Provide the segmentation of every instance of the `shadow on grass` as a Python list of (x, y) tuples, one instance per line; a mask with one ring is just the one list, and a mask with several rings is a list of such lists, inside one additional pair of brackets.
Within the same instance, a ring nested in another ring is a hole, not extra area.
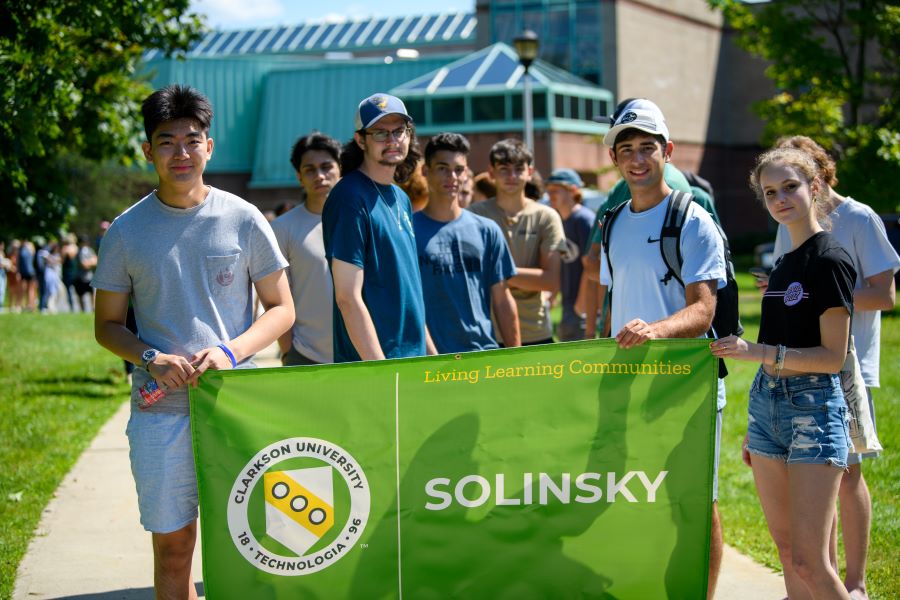
[(52, 397), (64, 396), (88, 399), (97, 399), (104, 400), (120, 396), (127, 392), (124, 385), (126, 380), (123, 375), (113, 374), (103, 376), (81, 375), (67, 376), (48, 376), (25, 379), (25, 393), (29, 396)]
[(28, 382), (40, 385), (49, 384), (84, 384), (107, 385), (118, 385), (124, 381), (124, 375), (111, 373), (103, 376), (89, 375), (55, 376), (28, 378)]
[[(56, 598), (55, 600), (154, 600), (155, 596), (154, 589), (149, 586), (144, 588), (132, 588), (103, 592), (62, 596)], [(194, 582), (197, 589), (198, 596), (205, 597), (205, 592), (203, 582)]]

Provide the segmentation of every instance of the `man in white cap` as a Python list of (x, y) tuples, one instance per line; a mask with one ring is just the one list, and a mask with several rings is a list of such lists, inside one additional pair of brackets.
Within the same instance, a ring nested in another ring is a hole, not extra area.
[[(588, 248), (583, 257), (584, 274), (589, 281), (599, 282), (599, 261), (601, 238), (601, 227), (606, 214), (631, 198), (631, 192), (625, 179), (620, 179), (609, 191), (606, 201), (598, 208), (589, 236)], [(692, 185), (685, 174), (668, 161), (663, 169), (663, 179), (670, 188), (692, 194), (693, 200), (709, 212), (715, 222), (720, 222), (711, 196), (702, 188)], [(621, 114), (630, 109), (643, 109), (655, 112), (664, 123), (665, 119), (655, 103), (643, 98), (626, 98), (619, 103), (611, 116), (600, 116), (593, 118), (596, 122), (613, 125)], [(598, 298), (595, 286), (587, 285), (583, 293), (584, 307), (587, 315), (595, 315), (604, 308), (605, 298)], [(598, 332), (601, 338), (606, 335), (605, 331), (596, 332), (596, 319), (588, 318), (586, 322), (585, 335), (586, 339), (593, 339)], [(608, 319), (603, 322), (604, 329), (608, 329)]]
[[(647, 99), (618, 113), (603, 142), (610, 147), (609, 155), (629, 187), (631, 199), (606, 220), (608, 246), (601, 247), (600, 268), (600, 298), (605, 297), (608, 287), (611, 291), (611, 330), (621, 348), (628, 349), (653, 339), (704, 337), (710, 329), (715, 311), (717, 289), (726, 285), (726, 271), (723, 242), (710, 215), (694, 202), (688, 202), (680, 239), (680, 250), (683, 261), (680, 274), (673, 275), (664, 261), (660, 247), (661, 233), (670, 203), (675, 201), (676, 194), (664, 179), (664, 170), (674, 150), (664, 118), (658, 107)], [(719, 379), (714, 462), (712, 519), (708, 597), (713, 597), (721, 561), (722, 549), (721, 526), (716, 505), (718, 456), (721, 432), (721, 412), (725, 404), (724, 383)], [(667, 573), (667, 577), (678, 577), (678, 573)]]
[(333, 357), (336, 362), (419, 356), (436, 352), (427, 334), (422, 287), (412, 221), (412, 209), (409, 196), (393, 182), (404, 182), (416, 167), (420, 156), (411, 119), (401, 99), (378, 92), (363, 100), (357, 110), (354, 137), (343, 148), (340, 159), (343, 177), (330, 192), (322, 214), (323, 239), (334, 282)]

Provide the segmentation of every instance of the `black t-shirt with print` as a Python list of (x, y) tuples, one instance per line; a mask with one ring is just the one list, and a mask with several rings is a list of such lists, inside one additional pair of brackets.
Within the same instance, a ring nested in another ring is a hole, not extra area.
[(758, 342), (773, 345), (781, 344), (790, 348), (807, 348), (821, 345), (819, 317), (828, 309), (835, 307), (844, 307), (852, 315), (854, 285), (856, 276), (850, 257), (832, 236), (824, 231), (815, 234), (796, 249), (784, 255), (776, 265), (770, 276), (767, 290), (762, 301), (762, 311)]

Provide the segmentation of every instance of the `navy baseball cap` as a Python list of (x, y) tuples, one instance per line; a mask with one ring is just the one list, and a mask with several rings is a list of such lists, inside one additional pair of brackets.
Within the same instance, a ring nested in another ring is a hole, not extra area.
[(567, 168), (555, 169), (545, 182), (545, 185), (553, 184), (566, 185), (572, 185), (580, 188), (584, 187), (584, 183), (576, 171)]
[(404, 104), (399, 98), (383, 93), (377, 93), (361, 101), (356, 114), (355, 125), (357, 131), (369, 128), (381, 119), (386, 116), (394, 114), (401, 116), (408, 122), (413, 122), (412, 118), (408, 113)]

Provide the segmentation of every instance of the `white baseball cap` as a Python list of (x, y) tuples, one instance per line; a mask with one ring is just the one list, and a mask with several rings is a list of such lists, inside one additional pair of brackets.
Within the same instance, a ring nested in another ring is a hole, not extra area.
[(657, 105), (649, 100), (640, 98), (629, 101), (625, 106), (619, 108), (615, 116), (615, 120), (603, 140), (606, 145), (613, 146), (619, 133), (626, 129), (634, 128), (653, 135), (661, 135), (668, 143), (669, 139), (669, 132), (663, 114)]

